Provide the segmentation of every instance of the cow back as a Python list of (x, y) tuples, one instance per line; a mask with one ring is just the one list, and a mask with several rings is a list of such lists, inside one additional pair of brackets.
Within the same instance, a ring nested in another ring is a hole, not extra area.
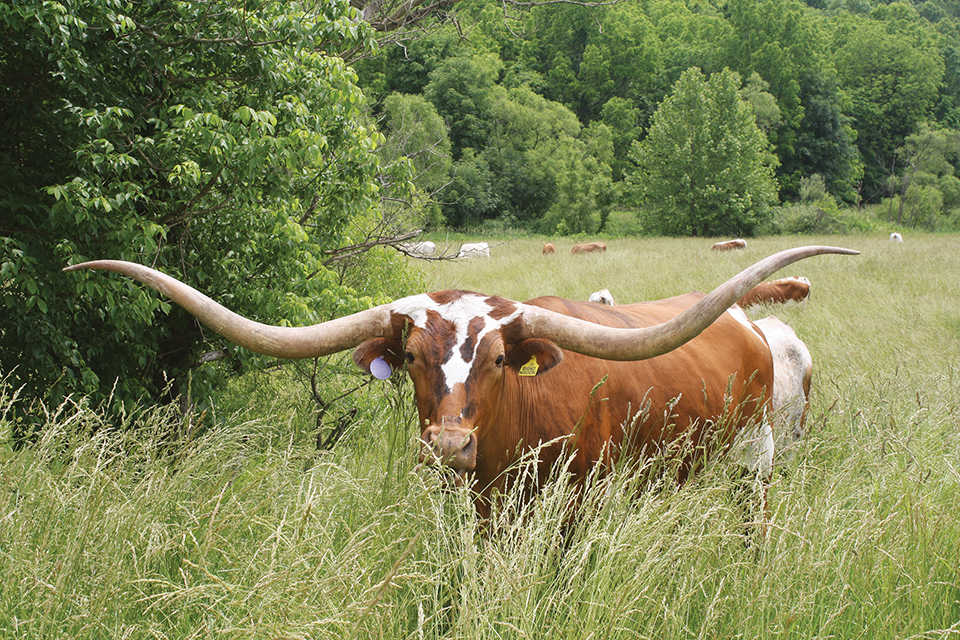
[[(533, 378), (512, 377), (518, 396), (525, 400), (515, 408), (542, 406), (551, 407), (547, 415), (520, 415), (524, 441), (544, 441), (570, 435), (576, 427), (578, 455), (571, 470), (583, 474), (602, 457), (609, 441), (614, 455), (650, 451), (686, 432), (694, 445), (706, 444), (713, 435), (729, 442), (735, 432), (754, 420), (759, 410), (766, 408), (774, 371), (769, 350), (761, 334), (738, 309), (739, 318), (729, 311), (690, 342), (664, 355), (637, 362), (608, 361), (564, 350), (564, 360), (547, 374)], [(631, 328), (651, 326), (673, 318), (705, 296), (697, 292), (665, 300), (610, 307), (552, 297), (532, 299), (527, 304), (612, 327)]]

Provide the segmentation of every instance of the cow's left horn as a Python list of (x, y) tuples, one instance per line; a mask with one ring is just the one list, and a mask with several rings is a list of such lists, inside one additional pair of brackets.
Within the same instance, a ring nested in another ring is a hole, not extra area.
[(275, 357), (297, 359), (323, 356), (352, 348), (371, 338), (388, 335), (391, 327), (389, 305), (383, 305), (316, 325), (304, 327), (286, 327), (266, 325), (245, 318), (229, 310), (188, 285), (158, 271), (135, 263), (111, 260), (99, 260), (68, 266), (64, 270), (98, 269), (113, 271), (133, 278), (169, 297), (212, 330), (236, 344), (259, 353)]
[(809, 246), (782, 251), (754, 264), (715, 289), (696, 304), (669, 321), (651, 327), (635, 329), (612, 328), (563, 315), (537, 307), (525, 306), (523, 310), (521, 331), (522, 337), (536, 337), (550, 339), (563, 349), (602, 359), (627, 361), (651, 358), (673, 350), (699, 335), (747, 291), (780, 269), (794, 262), (812, 256), (826, 254), (857, 255), (858, 251), (838, 247), (820, 246)]

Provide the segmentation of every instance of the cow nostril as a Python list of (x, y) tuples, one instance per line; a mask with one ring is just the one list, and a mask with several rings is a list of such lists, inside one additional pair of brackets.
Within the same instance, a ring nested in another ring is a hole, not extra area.
[(444, 465), (457, 469), (473, 469), (476, 460), (477, 444), (477, 438), (471, 431), (461, 428), (446, 425), (442, 426), (432, 425), (423, 430), (421, 437), (421, 462)]

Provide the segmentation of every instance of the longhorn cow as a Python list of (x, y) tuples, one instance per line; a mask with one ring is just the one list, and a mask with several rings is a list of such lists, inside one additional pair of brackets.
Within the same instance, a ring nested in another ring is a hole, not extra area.
[(760, 304), (771, 303), (802, 302), (809, 297), (811, 289), (811, 283), (806, 277), (794, 276), (786, 278), (761, 283), (742, 296), (737, 302), (742, 308)]
[(484, 242), (478, 243), (468, 243), (462, 244), (457, 256), (458, 258), (473, 257), (479, 257), (490, 258), (490, 251), (488, 243)]
[(572, 247), (571, 252), (573, 255), (584, 253), (601, 252), (605, 252), (607, 248), (606, 244), (602, 242), (591, 242), (587, 243), (576, 244)]
[[(355, 348), (353, 359), (363, 369), (380, 379), (403, 367), (412, 379), (420, 423), (421, 461), (445, 464), (463, 480), (472, 478), (478, 514), (488, 516), (491, 496), (509, 483), (511, 466), (526, 451), (545, 443), (537, 466), (541, 482), (564, 451), (572, 457), (570, 470), (576, 479), (621, 454), (639, 456), (686, 438), (695, 445), (717, 438), (725, 442), (764, 421), (775, 382), (771, 351), (762, 334), (733, 303), (750, 288), (787, 264), (818, 254), (858, 254), (848, 249), (815, 246), (783, 251), (753, 265), (706, 295), (697, 292), (660, 301), (610, 307), (547, 296), (521, 303), (499, 297), (452, 290), (416, 295), (313, 326), (296, 328), (265, 325), (243, 318), (178, 280), (138, 264), (107, 260), (72, 265), (66, 270), (103, 269), (130, 276), (169, 297), (223, 337), (253, 351), (280, 358), (312, 358)], [(766, 424), (759, 463), (766, 474), (772, 464), (772, 435)], [(696, 461), (684, 456), (677, 479), (682, 481)]]
[(733, 240), (723, 241), (715, 243), (712, 247), (712, 251), (726, 251), (744, 249), (746, 248), (746, 241), (742, 239), (735, 239)]

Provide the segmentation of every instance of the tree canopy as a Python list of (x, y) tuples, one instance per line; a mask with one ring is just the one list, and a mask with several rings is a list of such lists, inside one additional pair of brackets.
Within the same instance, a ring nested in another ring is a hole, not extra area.
[[(254, 12), (234, 3), (144, 3), (92, 0), (70, 4), (30, 2), (0, 6), (0, 73), (4, 88), (0, 133), (0, 179), (3, 207), (0, 225), (0, 368), (27, 397), (56, 401), (76, 392), (121, 405), (175, 396), (188, 385), (200, 399), (226, 372), (242, 370), (251, 355), (234, 353), (185, 313), (125, 279), (97, 274), (61, 273), (65, 265), (98, 258), (126, 259), (153, 266), (193, 284), (238, 312), (266, 322), (310, 323), (369, 304), (361, 292), (344, 287), (329, 266), (329, 252), (350, 241), (351, 224), (374, 216), (379, 202), (377, 146), (383, 138), (365, 119), (356, 75), (335, 52), (373, 46), (372, 33), (345, 1), (324, 2), (310, 9), (289, 3), (262, 3)], [(205, 360), (220, 360), (217, 365), (198, 367)]]
[[(720, 4), (671, 0), (648, 0), (590, 7), (569, 3), (531, 5), (527, 11), (505, 15), (500, 4), (482, 0), (462, 0), (454, 11), (409, 42), (385, 45), (385, 56), (357, 63), (363, 85), (376, 89), (378, 100), (391, 91), (422, 92), (448, 123), (454, 160), (447, 194), (442, 194), (445, 223), (458, 227), (496, 218), (522, 223), (533, 229), (553, 228), (543, 198), (518, 203), (506, 185), (514, 186), (523, 154), (496, 152), (500, 162), (493, 162), (489, 151), (503, 142), (494, 132), (497, 109), (494, 91), (522, 87), (573, 112), (584, 131), (599, 123), (609, 128), (614, 156), (590, 160), (609, 167), (615, 206), (631, 206), (619, 199), (624, 178), (631, 170), (630, 147), (650, 134), (653, 115), (684, 71), (697, 66), (707, 77), (729, 68), (745, 80), (740, 94), (749, 101), (777, 159), (775, 173), (781, 203), (799, 199), (803, 181), (819, 175), (830, 195), (855, 205), (891, 196), (889, 177), (901, 174), (895, 150), (926, 122), (956, 129), (960, 92), (955, 62), (960, 54), (960, 11), (950, 2), (903, 3), (874, 1), (817, 3), (794, 0), (735, 1)], [(529, 189), (539, 189), (545, 199), (556, 199), (561, 176), (531, 172)], [(542, 110), (544, 120), (555, 110)], [(529, 117), (525, 126), (538, 127)]]
[(631, 155), (637, 166), (636, 171), (628, 175), (627, 181), (636, 194), (652, 228), (665, 235), (719, 236), (724, 235), (750, 235), (770, 216), (770, 207), (776, 200), (776, 184), (773, 174), (776, 159), (769, 149), (769, 143), (757, 125), (754, 110), (740, 95), (741, 81), (739, 75), (727, 69), (706, 78), (698, 68), (691, 68), (683, 73), (654, 116), (647, 137), (633, 147)]

